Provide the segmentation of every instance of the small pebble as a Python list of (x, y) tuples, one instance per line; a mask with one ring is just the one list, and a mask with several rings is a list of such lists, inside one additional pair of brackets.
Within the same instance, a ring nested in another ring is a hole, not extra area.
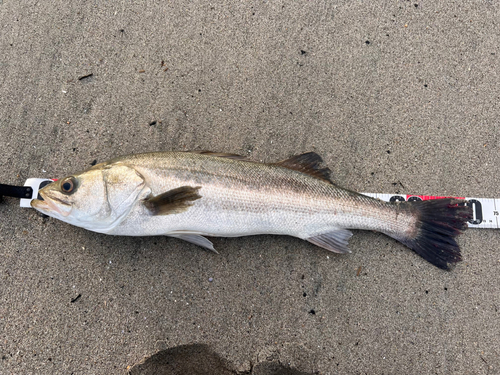
[(208, 280), (209, 282), (213, 282), (213, 278), (211, 276)]

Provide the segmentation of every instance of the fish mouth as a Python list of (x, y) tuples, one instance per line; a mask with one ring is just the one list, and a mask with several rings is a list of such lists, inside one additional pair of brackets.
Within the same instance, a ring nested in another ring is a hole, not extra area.
[(44, 201), (37, 199), (33, 199), (30, 203), (31, 207), (45, 214), (48, 209), (48, 206), (45, 201)]
[(43, 192), (39, 192), (39, 199), (35, 199), (30, 202), (31, 206), (41, 212), (50, 216), (54, 216), (54, 213), (63, 217), (68, 216), (71, 210), (71, 205), (68, 204), (57, 198), (53, 197), (49, 197), (45, 194)]

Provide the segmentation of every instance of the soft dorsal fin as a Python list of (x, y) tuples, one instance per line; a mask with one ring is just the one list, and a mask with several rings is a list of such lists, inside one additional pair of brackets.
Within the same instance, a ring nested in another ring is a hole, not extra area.
[(334, 184), (330, 179), (330, 170), (327, 168), (320, 168), (320, 165), (323, 161), (321, 157), (317, 154), (313, 152), (309, 152), (302, 154), (293, 156), (290, 158), (274, 164), (276, 165), (298, 171), (312, 176), (325, 181)]
[(189, 151), (187, 152), (195, 153), (203, 155), (207, 155), (217, 157), (227, 158), (236, 160), (245, 161), (249, 161), (246, 157), (236, 154), (227, 153), (215, 152), (204, 150), (200, 151)]

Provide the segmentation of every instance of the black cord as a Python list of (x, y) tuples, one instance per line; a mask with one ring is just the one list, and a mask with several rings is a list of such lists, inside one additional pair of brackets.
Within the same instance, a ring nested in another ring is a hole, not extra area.
[(13, 186), (4, 184), (0, 184), (0, 196), (6, 196), (18, 198), (24, 198), (31, 199), (33, 194), (33, 189), (29, 186)]

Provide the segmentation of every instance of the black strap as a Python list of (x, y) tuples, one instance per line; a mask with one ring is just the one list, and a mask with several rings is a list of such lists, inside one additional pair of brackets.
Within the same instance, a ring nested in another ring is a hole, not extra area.
[(7, 196), (19, 198), (28, 198), (28, 199), (32, 198), (33, 193), (33, 189), (29, 186), (13, 186), (4, 184), (0, 184), (0, 196)]

